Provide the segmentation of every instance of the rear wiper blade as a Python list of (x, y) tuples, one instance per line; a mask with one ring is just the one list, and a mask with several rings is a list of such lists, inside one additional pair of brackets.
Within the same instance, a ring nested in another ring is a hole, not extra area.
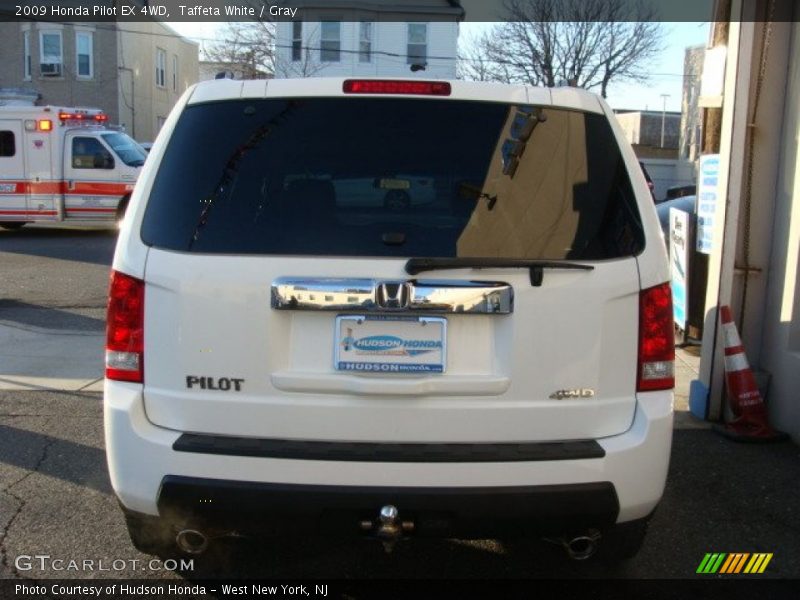
[(405, 271), (412, 276), (425, 271), (459, 268), (529, 268), (531, 285), (537, 287), (542, 285), (544, 269), (589, 270), (593, 270), (594, 266), (584, 264), (560, 261), (553, 261), (528, 259), (479, 258), (459, 257), (452, 257), (448, 258), (411, 258), (406, 262)]

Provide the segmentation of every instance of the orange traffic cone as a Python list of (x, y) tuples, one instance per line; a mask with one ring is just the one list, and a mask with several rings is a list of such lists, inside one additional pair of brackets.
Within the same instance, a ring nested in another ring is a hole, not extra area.
[(714, 427), (718, 432), (736, 441), (777, 441), (785, 439), (787, 435), (771, 428), (768, 422), (766, 406), (757, 387), (753, 373), (748, 363), (744, 349), (735, 324), (732, 320), (730, 306), (720, 306), (720, 319), (724, 339), (725, 365), (727, 396), (734, 419), (723, 426)]

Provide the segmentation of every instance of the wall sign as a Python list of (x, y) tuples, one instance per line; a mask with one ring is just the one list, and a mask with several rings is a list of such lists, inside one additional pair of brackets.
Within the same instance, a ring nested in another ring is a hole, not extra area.
[(674, 323), (682, 330), (686, 330), (688, 298), (687, 290), (688, 280), (689, 252), (689, 214), (676, 208), (670, 208), (669, 221), (670, 225), (669, 236), (669, 253), (671, 265), (671, 284), (674, 314)]
[(697, 235), (696, 247), (697, 251), (706, 254), (711, 254), (716, 207), (718, 199), (719, 167), (719, 154), (701, 156), (699, 163), (698, 175), (697, 216)]

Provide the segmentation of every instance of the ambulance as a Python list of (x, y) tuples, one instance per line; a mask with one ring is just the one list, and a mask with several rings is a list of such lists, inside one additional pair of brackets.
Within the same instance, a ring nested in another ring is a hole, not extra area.
[(146, 156), (145, 151), (124, 132), (108, 127), (108, 116), (98, 109), (45, 106), (0, 106), (0, 227), (16, 230), (27, 223), (85, 221), (114, 226), (121, 220)]

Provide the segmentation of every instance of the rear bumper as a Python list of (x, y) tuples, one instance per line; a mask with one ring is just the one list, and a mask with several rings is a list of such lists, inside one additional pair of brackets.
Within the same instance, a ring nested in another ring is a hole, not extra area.
[(334, 524), (342, 520), (327, 517), (344, 516), (352, 529), (352, 517), (374, 518), (381, 506), (393, 502), (402, 513), (413, 513), (419, 533), (482, 534), (502, 533), (505, 525), (540, 532), (597, 527), (644, 518), (652, 512), (662, 495), (667, 472), (672, 434), (672, 392), (653, 392), (639, 396), (632, 426), (623, 434), (596, 440), (603, 452), (551, 457), (547, 454), (506, 461), (366, 461), (357, 454), (349, 459), (325, 460), (323, 455), (308, 459), (287, 457), (190, 451), (173, 448), (183, 433), (158, 427), (147, 421), (140, 385), (121, 382), (105, 381), (105, 422), (107, 455), (112, 486), (126, 511), (235, 526), (242, 520), (251, 528), (273, 527), (266, 515), (298, 516), (287, 521), (313, 523), (318, 530), (321, 522)]
[(170, 516), (171, 520), (203, 529), (274, 532), (281, 531), (326, 533), (352, 535), (360, 532), (358, 523), (375, 520), (381, 507), (390, 504), (399, 508), (401, 519), (414, 522), (414, 536), (447, 537), (479, 537), (553, 534), (614, 526), (618, 512), (618, 502), (613, 485), (608, 482), (547, 486), (447, 488), (413, 488), (349, 486), (345, 487), (247, 482), (167, 476), (162, 482), (158, 500), (159, 514)]

